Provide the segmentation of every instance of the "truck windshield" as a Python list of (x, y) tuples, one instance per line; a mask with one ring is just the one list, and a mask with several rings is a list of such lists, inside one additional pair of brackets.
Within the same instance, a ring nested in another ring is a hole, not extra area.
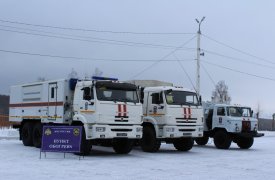
[(181, 91), (177, 91), (167, 90), (166, 92), (165, 90), (165, 95), (167, 104), (174, 105), (186, 105), (197, 106), (199, 105), (198, 101), (197, 94), (193, 92)]
[(97, 82), (96, 85), (96, 89), (97, 99), (101, 101), (111, 101), (118, 102), (116, 101), (123, 102), (129, 102), (138, 103), (139, 101), (137, 94), (137, 90), (136, 86), (131, 84), (126, 83), (122, 83), (104, 82)]
[(250, 117), (252, 116), (251, 109), (246, 107), (227, 107), (227, 113), (229, 116), (238, 117)]

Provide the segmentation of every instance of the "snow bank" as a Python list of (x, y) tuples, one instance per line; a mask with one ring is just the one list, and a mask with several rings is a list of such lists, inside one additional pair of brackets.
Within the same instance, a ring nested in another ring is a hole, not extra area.
[(9, 128), (0, 128), (0, 139), (6, 139), (4, 138), (9, 139), (14, 139), (19, 138), (19, 131), (17, 129)]
[(175, 150), (172, 144), (162, 144), (160, 151), (156, 153), (147, 153), (143, 152), (137, 146), (129, 155), (121, 155), (115, 154), (111, 148), (98, 147), (94, 146), (91, 154), (83, 159), (79, 160), (77, 155), (72, 154), (66, 154), (65, 160), (62, 153), (46, 153), (46, 159), (42, 153), (42, 159), (39, 159), (40, 150), (36, 148), (23, 146), (21, 141), (17, 140), (0, 140), (0, 177), (4, 180), (15, 180), (19, 179), (38, 180), (55, 180), (64, 179), (71, 180), (112, 179), (131, 179), (177, 179), (199, 180), (201, 179), (222, 180), (232, 179), (236, 180), (255, 179), (274, 179), (275, 175), (275, 158), (274, 154), (275, 150), (275, 132), (264, 132), (266, 136), (259, 138), (255, 138), (254, 144), (251, 149), (245, 150), (239, 149), (236, 144), (232, 143), (230, 150), (220, 150), (215, 148), (212, 139), (205, 147), (195, 146), (188, 152), (180, 152)]

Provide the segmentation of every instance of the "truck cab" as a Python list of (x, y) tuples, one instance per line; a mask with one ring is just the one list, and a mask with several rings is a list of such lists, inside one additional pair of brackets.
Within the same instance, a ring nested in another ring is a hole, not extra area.
[(131, 84), (115, 81), (98, 80), (96, 81), (81, 81), (77, 82), (75, 89), (73, 105), (73, 122), (82, 122), (86, 133), (86, 140), (91, 141), (92, 144), (97, 145), (112, 145), (115, 151), (119, 153), (125, 153), (130, 151), (135, 140), (141, 139), (142, 134), (142, 129), (141, 125), (142, 119), (142, 107), (137, 94), (137, 87)]
[(253, 117), (253, 112), (250, 107), (237, 105), (218, 104), (204, 103), (204, 115), (205, 119), (204, 128), (204, 137), (196, 139), (196, 143), (200, 145), (205, 145), (210, 137), (214, 137), (214, 143), (217, 148), (224, 149), (228, 149), (230, 146), (232, 141), (236, 143), (240, 148), (247, 149), (252, 146), (254, 141), (254, 137), (260, 137), (264, 135), (257, 132), (258, 128), (258, 120)]
[(203, 112), (198, 98), (196, 92), (185, 88), (169, 86), (160, 86), (156, 87), (146, 87), (142, 90), (141, 94), (141, 98), (143, 103), (143, 136), (140, 144), (143, 150), (147, 152), (154, 152), (158, 150), (162, 141), (168, 143), (173, 143), (174, 147), (178, 150), (182, 151), (186, 151), (190, 150), (193, 146), (193, 138), (203, 136)]

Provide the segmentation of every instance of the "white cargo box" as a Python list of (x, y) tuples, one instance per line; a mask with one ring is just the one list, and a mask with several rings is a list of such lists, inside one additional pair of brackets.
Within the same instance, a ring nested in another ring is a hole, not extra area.
[(60, 80), (39, 82), (27, 84), (12, 86), (10, 92), (10, 121), (17, 122), (21, 122), (23, 119), (28, 120), (40, 120), (44, 123), (50, 122), (61, 123), (68, 123), (70, 119), (70, 115), (65, 112), (70, 105), (72, 96), (72, 92), (69, 88), (68, 80), (62, 79)]

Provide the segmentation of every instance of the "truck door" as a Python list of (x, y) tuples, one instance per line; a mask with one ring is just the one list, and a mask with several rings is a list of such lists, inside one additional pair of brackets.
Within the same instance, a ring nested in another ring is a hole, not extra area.
[(82, 92), (80, 96), (81, 100), (79, 108), (80, 108), (80, 113), (81, 113), (86, 116), (88, 117), (89, 116), (93, 115), (95, 111), (95, 105), (94, 94), (93, 87), (84, 87), (83, 89), (82, 87)]
[(215, 126), (218, 127), (223, 127), (225, 123), (226, 119), (226, 116), (225, 107), (217, 107), (217, 112), (215, 113), (217, 113), (214, 117)]
[(162, 124), (164, 120), (164, 105), (163, 96), (162, 92), (157, 92), (159, 93), (151, 93), (149, 96), (149, 101), (148, 110), (147, 114), (150, 116), (154, 117), (158, 123)]
[(48, 96), (48, 119), (51, 120), (56, 120), (57, 112), (57, 82), (53, 83), (51, 83), (49, 84), (48, 93), (49, 91)]

